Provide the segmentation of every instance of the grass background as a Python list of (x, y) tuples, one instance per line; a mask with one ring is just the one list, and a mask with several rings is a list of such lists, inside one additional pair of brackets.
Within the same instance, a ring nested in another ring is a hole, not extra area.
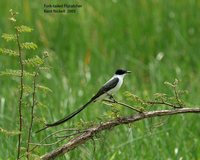
[[(118, 68), (126, 68), (132, 71), (132, 75), (126, 77), (124, 85), (116, 97), (124, 101), (124, 91), (129, 91), (141, 97), (150, 97), (157, 92), (165, 92), (171, 94), (170, 90), (163, 84), (164, 80), (172, 82), (176, 78), (181, 79), (181, 87), (188, 90), (189, 94), (184, 97), (186, 102), (191, 106), (197, 106), (200, 102), (199, 96), (200, 92), (200, 65), (199, 61), (200, 55), (200, 28), (200, 1), (194, 0), (183, 1), (147, 0), (138, 1), (132, 0), (126, 0), (122, 1), (116, 0), (87, 1), (63, 0), (58, 1), (52, 0), (51, 3), (78, 3), (84, 6), (75, 14), (43, 14), (43, 4), (51, 1), (36, 1), (24, 0), (16, 1), (9, 0), (0, 2), (0, 34), (11, 31), (11, 27), (8, 21), (10, 7), (19, 12), (18, 21), (35, 29), (33, 32), (23, 37), (23, 40), (32, 41), (38, 44), (39, 49), (35, 54), (48, 49), (51, 56), (48, 63), (53, 67), (49, 73), (43, 73), (40, 82), (51, 88), (54, 92), (50, 94), (37, 94), (40, 99), (48, 107), (38, 107), (35, 114), (48, 122), (54, 121), (64, 116), (86, 102), (113, 73)], [(196, 159), (200, 159), (200, 138), (199, 115), (181, 115), (168, 118), (158, 118), (135, 123), (134, 125), (118, 127), (110, 131), (100, 134), (95, 141), (96, 151), (91, 141), (58, 159), (106, 159), (110, 160), (141, 159)], [(10, 131), (18, 129), (18, 120), (17, 93), (16, 89), (18, 80), (7, 77), (0, 77), (0, 127)], [(33, 141), (37, 142), (53, 131), (67, 127), (71, 127), (82, 120), (99, 122), (99, 118), (111, 109), (100, 102), (91, 106), (75, 118), (61, 126), (51, 129), (38, 135), (33, 135)], [(17, 136), (9, 136), (0, 132), (0, 159), (16, 159)], [(0, 56), (0, 70), (7, 68), (17, 68), (17, 59)], [(56, 146), (42, 147), (34, 153), (40, 155), (55, 148)], [(15, 48), (17, 47), (9, 44), (0, 39), (0, 47)], [(126, 115), (132, 114), (131, 110), (123, 109), (121, 114)], [(34, 130), (40, 129), (41, 124), (34, 124)], [(156, 128), (156, 125), (164, 121), (164, 125)], [(24, 108), (24, 115), (28, 116), (29, 112)], [(24, 122), (25, 127), (28, 122)]]

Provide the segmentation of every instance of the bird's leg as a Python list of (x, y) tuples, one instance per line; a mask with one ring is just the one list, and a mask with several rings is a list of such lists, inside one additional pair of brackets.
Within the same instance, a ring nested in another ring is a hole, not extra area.
[(116, 101), (113, 96), (114, 95), (112, 95), (108, 93), (107, 94), (110, 100), (112, 100), (115, 104)]

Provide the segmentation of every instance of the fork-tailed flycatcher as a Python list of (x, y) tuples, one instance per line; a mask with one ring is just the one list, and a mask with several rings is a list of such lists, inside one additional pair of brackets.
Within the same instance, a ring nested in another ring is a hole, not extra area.
[(120, 88), (123, 82), (123, 79), (126, 74), (132, 72), (122, 69), (118, 69), (115, 73), (113, 77), (102, 86), (97, 93), (97, 94), (92, 97), (87, 103), (77, 110), (63, 118), (63, 119), (57, 121), (53, 123), (48, 124), (47, 123), (45, 127), (41, 129), (36, 132), (37, 133), (50, 127), (56, 126), (63, 123), (67, 121), (76, 115), (84, 109), (90, 104), (93, 102), (94, 102), (105, 99), (107, 97), (112, 98), (112, 95), (117, 92)]

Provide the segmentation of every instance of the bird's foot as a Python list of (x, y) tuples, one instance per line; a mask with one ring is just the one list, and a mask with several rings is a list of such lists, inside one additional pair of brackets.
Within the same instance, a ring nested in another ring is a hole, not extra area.
[(109, 99), (113, 101), (113, 103), (116, 103), (117, 102), (113, 96), (114, 95), (109, 94), (108, 93)]

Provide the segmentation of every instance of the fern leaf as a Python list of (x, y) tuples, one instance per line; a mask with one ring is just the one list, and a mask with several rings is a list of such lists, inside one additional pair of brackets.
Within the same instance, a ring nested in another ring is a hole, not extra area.
[(15, 41), (16, 39), (16, 35), (15, 34), (11, 34), (3, 33), (1, 37), (8, 42), (11, 41)]
[(0, 76), (5, 76), (3, 75), (10, 76), (15, 76), (20, 77), (21, 73), (21, 71), (19, 70), (15, 70), (9, 69), (5, 71), (1, 71), (0, 74)]
[(37, 85), (37, 88), (43, 90), (44, 91), (51, 92), (53, 91), (49, 88), (45, 86), (39, 85)]
[(29, 94), (33, 93), (33, 89), (29, 86), (27, 85), (23, 85), (23, 89), (25, 94), (29, 95)]
[(26, 42), (21, 44), (21, 48), (28, 49), (33, 49), (34, 50), (38, 48), (36, 44), (32, 42)]
[(13, 17), (12, 17), (8, 19), (11, 20), (9, 21), (16, 22), (16, 19)]
[(18, 13), (19, 12), (16, 12), (11, 9), (9, 10), (11, 17), (8, 19), (12, 22), (16, 22), (16, 18), (15, 18)]
[[(15, 76), (20, 77), (21, 75), (21, 70), (15, 70), (9, 69), (5, 71), (1, 71), (0, 74), (0, 76), (5, 76), (3, 75), (8, 76)], [(24, 71), (23, 74), (24, 72), (24, 76), (33, 76), (36, 74)]]
[(24, 72), (24, 76), (31, 76), (31, 77), (35, 76), (35, 73), (34, 72), (32, 73), (25, 71)]
[(2, 48), (0, 48), (0, 54), (3, 53), (1, 54), (12, 56), (19, 56), (19, 54), (14, 51), (10, 49)]
[(9, 11), (11, 16), (15, 16), (19, 14), (18, 12), (14, 11), (12, 10), (14, 9), (10, 9)]
[[(39, 108), (40, 107), (48, 108), (47, 105), (46, 105), (43, 103), (39, 101), (38, 100), (36, 104)], [(41, 119), (37, 118), (40, 122), (41, 122)], [(47, 122), (43, 120), (42, 120), (42, 122)], [(36, 119), (36, 121), (37, 121), (37, 120)]]
[(50, 70), (50, 67), (39, 67), (40, 70), (42, 70), (46, 71)]
[(36, 57), (25, 60), (23, 60), (23, 64), (25, 65), (38, 66), (39, 66), (45, 62), (39, 57), (37, 55)]
[(0, 133), (2, 133), (9, 136), (14, 136), (20, 134), (20, 132), (16, 131), (8, 131), (0, 127)]
[(32, 32), (33, 29), (27, 26), (23, 25), (19, 26), (14, 27), (16, 28), (18, 32), (22, 33), (23, 32)]
[(171, 83), (166, 81), (165, 83), (164, 81), (164, 84), (173, 88), (176, 86)]

